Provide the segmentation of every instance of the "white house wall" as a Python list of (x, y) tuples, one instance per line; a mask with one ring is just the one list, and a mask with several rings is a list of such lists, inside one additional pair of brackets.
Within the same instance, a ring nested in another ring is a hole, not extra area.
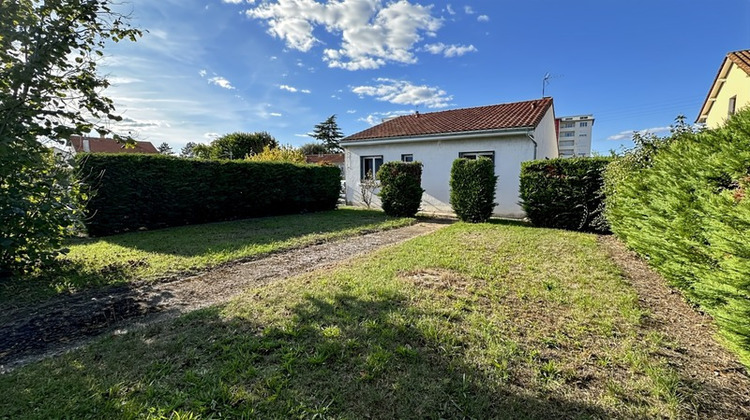
[(551, 107), (544, 116), (537, 127), (534, 132), (534, 138), (538, 145), (537, 148), (537, 159), (554, 158), (558, 158), (558, 146), (557, 135), (555, 125), (554, 107)]
[[(423, 162), (422, 186), (424, 191), (421, 210), (425, 212), (453, 212), (449, 202), (449, 182), (452, 163), (463, 152), (480, 152), (493, 151), (495, 155), (495, 173), (499, 176), (496, 194), (497, 205), (494, 210), (494, 215), (508, 217), (523, 217), (524, 213), (519, 204), (519, 179), (521, 162), (533, 159), (534, 146), (530, 139), (525, 135), (520, 135), (481, 139), (428, 141), (410, 142), (391, 144), (386, 142), (372, 145), (345, 145), (346, 201), (356, 205), (363, 205), (360, 189), (360, 158), (366, 156), (383, 156), (383, 162), (400, 161), (402, 154), (412, 154), (415, 161)], [(548, 143), (544, 142), (544, 154), (550, 153)], [(552, 116), (552, 140), (554, 144), (554, 117)], [(377, 206), (381, 205), (375, 196), (373, 203)], [(556, 144), (553, 153), (550, 157), (557, 156)]]

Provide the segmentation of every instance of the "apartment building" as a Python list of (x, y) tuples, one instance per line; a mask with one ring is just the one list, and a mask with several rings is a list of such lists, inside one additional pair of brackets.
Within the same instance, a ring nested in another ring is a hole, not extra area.
[(556, 123), (558, 131), (558, 145), (560, 157), (586, 157), (591, 155), (592, 130), (594, 123), (594, 119), (593, 115), (578, 115), (572, 116), (560, 117), (556, 119)]

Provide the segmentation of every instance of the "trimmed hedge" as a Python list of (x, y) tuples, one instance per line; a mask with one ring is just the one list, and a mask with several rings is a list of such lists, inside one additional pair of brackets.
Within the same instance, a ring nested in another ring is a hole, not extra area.
[(525, 162), (522, 165), (520, 179), (520, 190), (521, 204), (528, 217), (535, 226), (582, 231), (608, 232), (609, 228), (603, 215), (604, 205), (603, 182), (603, 173), (607, 166), (613, 159), (598, 157), (596, 158), (563, 158)]
[(168, 156), (140, 154), (81, 154), (76, 157), (82, 180), (94, 192), (87, 205), (86, 226), (90, 235), (100, 236), (144, 228), (151, 229), (263, 216), (330, 210), (336, 207), (340, 186), (340, 172), (338, 168), (285, 163), (265, 162), (189, 160)]
[(411, 217), (415, 216), (420, 207), (422, 195), (424, 191), (421, 186), (422, 163), (418, 162), (412, 162), (408, 163), (396, 161), (383, 163), (378, 171), (377, 178), (380, 182), (381, 187), (379, 195), (382, 204), (382, 208), (387, 215), (398, 217)]
[(674, 285), (682, 289), (688, 298), (714, 317), (726, 342), (738, 353), (743, 363), (750, 368), (750, 108), (735, 116), (723, 128), (696, 133), (679, 125), (671, 138), (650, 140), (638, 149), (612, 163), (606, 173), (607, 215), (612, 231)]
[(494, 162), (486, 157), (475, 160), (460, 158), (453, 162), (450, 181), (450, 202), (459, 219), (466, 222), (477, 223), (486, 222), (491, 216), (496, 203), (494, 202), (498, 177), (494, 173)]

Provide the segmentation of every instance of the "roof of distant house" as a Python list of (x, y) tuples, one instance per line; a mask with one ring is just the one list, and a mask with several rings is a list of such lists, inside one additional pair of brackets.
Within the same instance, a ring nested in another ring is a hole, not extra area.
[[(126, 146), (122, 143), (119, 143), (113, 139), (107, 138), (102, 138), (79, 136), (70, 136), (70, 142), (76, 153), (88, 152), (93, 153), (159, 153), (152, 143), (144, 141), (137, 141), (133, 147)], [(86, 140), (88, 143), (88, 147), (85, 147)]]
[(344, 164), (344, 153), (339, 153), (337, 154), (326, 154), (306, 155), (306, 163), (317, 164), (327, 163), (330, 164)]
[(723, 78), (725, 78), (729, 72), (730, 64), (734, 64), (750, 76), (750, 50), (738, 50), (740, 51), (729, 52), (724, 59), (720, 67), (703, 104), (700, 111), (696, 122), (705, 122), (705, 119), (711, 109), (712, 103), (711, 99), (716, 97), (723, 83)]
[(345, 138), (341, 141), (347, 141), (418, 136), (424, 136), (455, 133), (533, 127), (537, 126), (553, 103), (552, 98), (546, 97), (541, 99), (519, 102), (467, 108), (420, 114), (418, 113), (397, 117)]

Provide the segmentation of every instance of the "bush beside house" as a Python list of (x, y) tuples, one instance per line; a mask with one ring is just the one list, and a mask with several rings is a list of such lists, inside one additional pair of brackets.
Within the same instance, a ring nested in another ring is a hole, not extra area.
[(495, 204), (496, 185), (498, 178), (494, 172), (494, 162), (487, 158), (481, 158), (474, 160), (459, 158), (453, 162), (450, 179), (450, 203), (455, 213), (461, 221), (476, 223), (486, 222), (491, 217)]
[(388, 216), (403, 217), (411, 217), (415, 216), (420, 206), (422, 195), (424, 191), (421, 185), (422, 164), (418, 162), (404, 163), (406, 162), (391, 161), (383, 164), (378, 171), (377, 178), (380, 182), (380, 191), (379, 196), (381, 200), (383, 210)]
[(336, 207), (340, 185), (339, 168), (285, 163), (265, 162), (189, 160), (159, 155), (80, 154), (76, 157), (82, 179), (94, 193), (86, 205), (86, 227), (91, 235), (98, 236), (145, 228), (150, 229), (181, 225), (220, 221), (262, 216), (329, 210)]
[(607, 232), (609, 229), (603, 214), (604, 206), (603, 173), (612, 158), (577, 158), (567, 159), (559, 158), (557, 159), (531, 161), (522, 163), (520, 182), (520, 194), (522, 206), (528, 217), (535, 226), (583, 231)]
[(742, 361), (750, 367), (750, 236), (750, 108), (734, 117), (722, 128), (695, 133), (684, 124), (676, 126), (670, 138), (636, 138), (639, 148), (612, 163), (606, 171), (605, 186), (607, 197), (606, 214), (613, 232), (643, 257), (672, 283), (682, 289), (688, 298), (714, 317), (724, 338), (739, 354)]

